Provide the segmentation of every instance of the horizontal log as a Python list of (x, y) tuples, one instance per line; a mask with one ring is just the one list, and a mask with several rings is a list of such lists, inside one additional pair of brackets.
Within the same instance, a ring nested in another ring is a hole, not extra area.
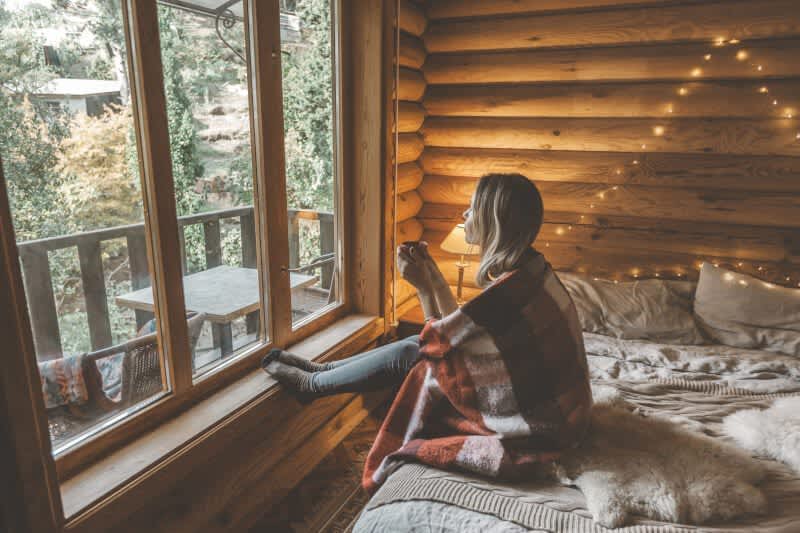
[(418, 70), (406, 68), (399, 68), (399, 76), (398, 99), (402, 101), (421, 101), (426, 89), (426, 83), (422, 72)]
[(437, 0), (430, 3), (427, 10), (427, 15), (430, 21), (457, 18), (479, 17), (557, 11), (571, 9), (579, 9), (617, 7), (626, 5), (661, 4), (669, 3), (669, 0), (494, 0), (490, 1), (482, 0)]
[(399, 194), (397, 196), (397, 205), (396, 220), (398, 223), (415, 216), (420, 211), (423, 202), (420, 194), (416, 191), (408, 191), (410, 192)]
[[(674, 220), (718, 222), (722, 223), (800, 228), (800, 196), (780, 193), (711, 189), (679, 189), (634, 185), (611, 186), (602, 184), (594, 184), (538, 181), (537, 185), (542, 195), (546, 210), (588, 214), (634, 216)], [(475, 178), (458, 178), (432, 175), (425, 177), (418, 190), (424, 202), (458, 205), (465, 208), (469, 202), (476, 183)]]
[(402, 133), (413, 133), (418, 131), (421, 127), (425, 119), (425, 110), (420, 104), (412, 102), (399, 101), (398, 131)]
[(704, 153), (800, 156), (800, 144), (796, 136), (800, 130), (800, 119), (794, 118), (758, 120), (738, 119), (695, 119), (679, 118), (673, 119), (595, 118), (493, 118), (433, 117), (426, 120), (423, 130), (425, 146), (448, 147), (594, 151), (657, 152), (685, 152)]
[[(689, 41), (713, 42), (717, 40), (792, 37), (800, 34), (800, 24), (796, 0), (774, 0), (758, 2), (736, 1), (695, 3), (686, 5), (650, 6), (590, 12), (517, 15), (489, 19), (433, 22), (423, 37), (428, 54), (554, 47), (568, 47)], [(730, 46), (725, 52), (734, 53), (738, 47)]]
[(683, 188), (715, 188), (800, 193), (800, 158), (792, 157), (685, 154), (668, 153), (590, 152), (487, 149), (445, 148), (426, 147), (420, 160), (425, 173), (452, 176), (478, 177), (488, 173), (520, 173), (538, 181), (573, 181), (589, 183), (633, 184)]
[[(765, 261), (753, 262), (743, 262), (734, 257), (697, 256), (693, 254), (682, 253), (611, 249), (596, 245), (584, 245), (556, 242), (543, 243), (537, 241), (537, 247), (556, 271), (579, 272), (606, 279), (627, 280), (651, 278), (697, 280), (699, 266), (706, 261), (778, 284), (794, 286), (800, 278), (800, 265)], [(445, 233), (426, 232), (422, 237), (431, 243), (430, 252), (449, 284), (457, 283), (457, 256), (442, 251), (439, 246)], [(471, 257), (464, 276), (464, 284), (468, 287), (478, 287), (475, 278), (479, 261)]]
[(415, 241), (421, 238), (423, 231), (423, 224), (418, 218), (413, 217), (397, 223), (397, 242), (401, 243), (405, 241)]
[[(800, 263), (800, 233), (792, 229), (712, 223), (703, 221), (689, 222), (641, 217), (614, 216), (560, 212), (547, 210), (538, 240), (542, 242), (561, 242), (632, 250), (686, 253), (719, 257), (733, 256), (742, 260)], [(453, 225), (462, 221), (459, 209), (454, 206), (426, 203), (418, 216), (424, 226), (425, 231), (444, 232), (450, 231)]]
[(397, 150), (397, 160), (398, 164), (410, 162), (417, 160), (422, 153), (424, 145), (422, 136), (416, 133), (407, 133), (399, 135)]
[(398, 165), (397, 192), (402, 193), (417, 189), (423, 178), (423, 172), (419, 165), (415, 162), (411, 162)]
[[(724, 78), (744, 78), (755, 79), (800, 76), (800, 63), (796, 59), (800, 53), (800, 39), (776, 39), (746, 43), (749, 57), (746, 61), (737, 60), (734, 47), (715, 48), (709, 44), (670, 44), (647, 46), (599, 47), (562, 50), (540, 50), (493, 53), (445, 54), (429, 54), (423, 70), (428, 84), (463, 84), (585, 81), (590, 80), (620, 81), (625, 80), (676, 80), (693, 81)], [(704, 54), (712, 53), (712, 61), (704, 61)]]
[(399, 66), (419, 70), (425, 62), (427, 54), (422, 40), (405, 32), (401, 32), (399, 47)]
[(398, 17), (399, 19), (399, 25), (401, 30), (415, 36), (420, 37), (425, 31), (427, 24), (427, 20), (420, 7), (406, 0), (400, 0)]
[[(532, 117), (727, 117), (776, 118), (786, 115), (786, 105), (774, 105), (773, 101), (797, 103), (797, 96), (800, 92), (800, 80), (744, 80), (728, 81), (723, 80), (680, 84), (674, 82), (642, 83), (546, 84), (487, 86), (432, 86), (425, 97), (425, 111), (431, 116)], [(681, 88), (686, 94), (680, 95)]]

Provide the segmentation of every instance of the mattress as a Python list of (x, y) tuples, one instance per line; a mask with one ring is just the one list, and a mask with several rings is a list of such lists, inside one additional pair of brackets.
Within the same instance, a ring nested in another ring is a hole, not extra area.
[[(666, 417), (689, 428), (723, 440), (730, 440), (721, 434), (721, 420), (729, 414), (746, 408), (766, 408), (778, 397), (800, 395), (800, 359), (769, 352), (737, 349), (724, 346), (679, 346), (617, 339), (586, 333), (585, 338), (593, 385), (614, 387), (628, 401), (651, 415)], [(418, 464), (405, 464), (393, 474), (368, 503), (354, 527), (355, 532), (394, 532), (547, 531), (592, 532), (609, 531), (593, 522), (582, 493), (575, 488), (544, 481), (505, 483), (461, 473), (446, 472)], [(682, 531), (735, 532), (755, 531), (788, 533), (800, 531), (800, 475), (782, 463), (760, 458), (768, 474), (761, 486), (769, 502), (768, 515), (742, 517), (734, 523), (709, 524), (701, 527), (659, 522), (643, 518), (620, 530), (632, 533)]]

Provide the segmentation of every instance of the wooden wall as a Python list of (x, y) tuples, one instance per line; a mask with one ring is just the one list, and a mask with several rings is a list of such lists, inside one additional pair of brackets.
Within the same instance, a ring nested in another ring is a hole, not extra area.
[[(423, 178), (423, 173), (419, 160), (423, 150), (423, 140), (421, 129), (426, 116), (423, 100), (426, 88), (425, 76), (421, 70), (428, 54), (421, 38), (426, 29), (428, 22), (423, 10), (423, 3), (410, 0), (400, 0), (398, 17), (400, 29), (399, 66), (397, 99), (398, 111), (397, 127), (398, 131), (397, 176), (397, 242), (421, 239), (423, 232), (423, 226), (418, 216), (423, 202), (418, 190)], [(395, 290), (398, 314), (402, 314), (403, 310), (413, 304), (415, 293), (413, 287), (402, 279), (398, 279)]]
[[(557, 269), (579, 271), (614, 279), (642, 277), (696, 278), (700, 262), (711, 261), (779, 283), (800, 287), (800, 60), (800, 11), (797, 0), (717, 0), (713, 1), (619, 0), (431, 0), (427, 7), (428, 25), (422, 39), (428, 54), (422, 70), (428, 85), (422, 103), (426, 116), (422, 130), (424, 149), (420, 162), (425, 177), (417, 190), (423, 203), (417, 218), (423, 222), (425, 239), (438, 244), (467, 204), (478, 177), (487, 172), (520, 172), (535, 180), (544, 197), (546, 220), (537, 244)], [(452, 258), (433, 246), (451, 280), (456, 280)]]

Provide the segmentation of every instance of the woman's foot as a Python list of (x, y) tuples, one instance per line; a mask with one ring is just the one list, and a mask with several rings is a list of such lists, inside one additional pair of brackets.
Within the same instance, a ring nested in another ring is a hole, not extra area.
[(280, 350), (280, 353), (275, 357), (278, 361), (303, 370), (307, 372), (316, 372), (329, 370), (330, 366), (326, 363), (316, 363), (287, 351)]
[(316, 397), (312, 383), (312, 373), (303, 370), (285, 363), (279, 360), (273, 349), (262, 361), (262, 368), (279, 382), (293, 392), (297, 398), (302, 403), (309, 403)]

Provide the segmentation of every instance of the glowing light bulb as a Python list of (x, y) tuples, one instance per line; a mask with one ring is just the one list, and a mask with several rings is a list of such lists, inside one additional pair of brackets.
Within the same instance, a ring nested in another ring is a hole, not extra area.
[(798, 140), (800, 140), (800, 132), (797, 133), (795, 138)]
[(568, 230), (572, 231), (571, 230), (573, 229), (572, 225), (570, 225), (568, 226)]
[(757, 268), (758, 271), (763, 271), (763, 267), (759, 266)]
[(598, 197), (602, 199), (605, 199), (605, 194), (604, 192), (600, 192), (599, 194), (598, 192)]
[(738, 267), (742, 267), (744, 265), (742, 264), (744, 263), (741, 262), (737, 263), (737, 265)]
[(763, 69), (762, 65), (759, 65), (756, 67), (758, 71), (762, 71)]
[(655, 275), (655, 277), (659, 278), (660, 277), (660, 273), (656, 272)]
[(730, 273), (726, 273), (723, 277), (724, 280), (729, 281), (733, 281), (734, 279), (734, 275)]
[(673, 107), (670, 105), (669, 107), (668, 105), (667, 112), (668, 114), (672, 114), (674, 111)]
[(666, 129), (662, 126), (655, 126), (653, 129), (653, 131), (654, 135), (658, 136), (662, 136), (664, 134), (665, 130)]
[(564, 229), (562, 227), (558, 227), (555, 232), (556, 232), (557, 235), (563, 235), (564, 233)]
[(725, 45), (725, 38), (723, 37), (716, 37), (714, 41), (714, 46), (720, 47)]
[(618, 190), (618, 186), (614, 186), (613, 185), (612, 190)]
[(621, 169), (616, 169), (616, 171), (615, 171), (617, 175), (621, 175), (622, 172)]
[(646, 144), (642, 144), (641, 147), (641, 149), (644, 149), (642, 150), (646, 149)]
[(776, 99), (777, 100), (773, 100), (772, 104), (775, 106), (778, 105), (778, 100)]
[(740, 61), (743, 61), (749, 58), (749, 53), (745, 50), (739, 50), (736, 55), (736, 59)]
[(637, 160), (633, 160), (632, 163), (634, 165), (638, 165), (639, 163), (639, 161)]
[(702, 69), (700, 67), (696, 67), (692, 69), (691, 73), (690, 73), (692, 77), (698, 77), (702, 75), (703, 73)]
[(764, 86), (761, 86), (758, 91), (763, 94), (768, 93), (768, 87)]
[(738, 283), (743, 286), (747, 286), (749, 284), (744, 280), (739, 280), (739, 282)]
[(728, 42), (731, 44), (739, 44), (740, 42), (740, 40), (738, 39), (730, 39)]
[(792, 279), (788, 276), (786, 276), (785, 279), (785, 281), (789, 281)]
[(710, 61), (710, 60), (712, 56), (711, 54), (705, 54), (704, 56), (704, 60), (709, 61)]
[(715, 267), (719, 267), (719, 263), (715, 263), (717, 262), (713, 263), (714, 268)]
[(593, 209), (595, 208), (595, 204), (590, 204), (590, 208)]
[(580, 215), (579, 219), (580, 218), (582, 221), (585, 217), (584, 215)]
[(546, 242), (545, 246), (548, 247), (550, 246), (549, 242)]
[(684, 96), (688, 94), (688, 89), (684, 87), (680, 87), (682, 88), (679, 88), (678, 93), (679, 95)]

